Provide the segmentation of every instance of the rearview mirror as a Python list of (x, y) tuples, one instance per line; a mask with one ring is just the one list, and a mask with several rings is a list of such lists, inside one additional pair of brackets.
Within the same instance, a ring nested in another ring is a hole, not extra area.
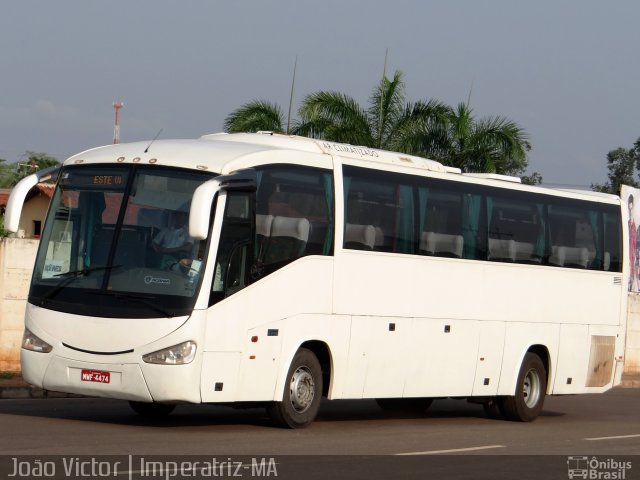
[(14, 233), (18, 231), (20, 218), (25, 199), (30, 190), (41, 181), (45, 181), (53, 177), (60, 169), (62, 165), (57, 165), (42, 170), (26, 177), (19, 182), (12, 190), (5, 210), (4, 226), (6, 230)]
[(257, 187), (257, 176), (254, 169), (245, 169), (226, 175), (219, 176), (202, 184), (194, 191), (189, 218), (189, 236), (196, 240), (202, 240), (207, 239), (211, 213), (211, 209), (215, 196), (219, 190), (236, 191), (255, 191)]

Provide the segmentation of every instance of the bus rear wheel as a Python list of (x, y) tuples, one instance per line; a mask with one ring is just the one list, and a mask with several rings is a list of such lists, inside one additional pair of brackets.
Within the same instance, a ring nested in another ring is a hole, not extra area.
[(150, 403), (133, 401), (129, 401), (131, 408), (142, 417), (153, 420), (160, 420), (164, 419), (175, 409), (175, 405), (156, 403)]
[(544, 364), (538, 355), (528, 352), (525, 356), (519, 372), (516, 388), (515, 395), (501, 398), (501, 411), (508, 420), (514, 421), (529, 422), (535, 419), (541, 413), (546, 393), (547, 381), (547, 373)]
[(294, 357), (288, 372), (282, 401), (275, 402), (268, 407), (268, 413), (278, 426), (290, 428), (303, 428), (312, 423), (318, 413), (323, 389), (323, 382), (321, 365), (314, 353), (307, 349), (301, 347)]

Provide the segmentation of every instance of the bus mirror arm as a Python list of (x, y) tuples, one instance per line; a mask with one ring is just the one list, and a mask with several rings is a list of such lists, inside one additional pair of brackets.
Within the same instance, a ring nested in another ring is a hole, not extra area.
[(215, 178), (204, 183), (197, 187), (192, 197), (189, 219), (189, 236), (195, 240), (203, 240), (207, 238), (213, 200), (220, 189), (220, 182)]
[(213, 199), (219, 190), (234, 191), (247, 191), (252, 192), (256, 190), (257, 186), (257, 176), (254, 169), (242, 169), (227, 175), (219, 176), (200, 185), (194, 192), (189, 219), (189, 236), (196, 240), (203, 240), (207, 238)]
[(55, 166), (44, 169), (26, 177), (16, 184), (12, 190), (6, 207), (4, 225), (5, 229), (14, 233), (18, 231), (20, 218), (25, 199), (30, 190), (40, 182), (48, 180), (58, 173), (62, 165), (55, 165)]

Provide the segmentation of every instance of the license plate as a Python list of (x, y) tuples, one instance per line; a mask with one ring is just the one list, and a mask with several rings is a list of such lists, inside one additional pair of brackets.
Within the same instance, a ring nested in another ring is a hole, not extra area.
[(81, 372), (81, 380), (87, 382), (105, 383), (106, 384), (110, 383), (110, 372), (108, 371), (91, 370), (83, 369)]

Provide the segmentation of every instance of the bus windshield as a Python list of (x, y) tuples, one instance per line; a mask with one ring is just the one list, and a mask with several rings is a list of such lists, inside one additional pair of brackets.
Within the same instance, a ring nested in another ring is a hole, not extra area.
[(63, 169), (51, 203), (36, 262), (29, 299), (31, 303), (67, 313), (118, 318), (168, 317), (188, 315), (193, 306), (200, 282), (200, 273), (203, 269), (207, 243), (190, 238), (188, 232), (188, 215), (193, 192), (200, 184), (211, 178), (211, 174), (153, 167), (123, 166), (74, 166)]

